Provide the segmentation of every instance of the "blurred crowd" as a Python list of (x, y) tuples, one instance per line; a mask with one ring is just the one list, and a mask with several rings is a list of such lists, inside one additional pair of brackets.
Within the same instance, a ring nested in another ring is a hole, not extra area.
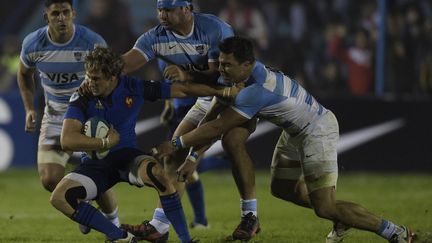
[[(248, 36), (255, 42), (259, 59), (284, 72), (301, 83), (315, 95), (321, 97), (357, 96), (362, 97), (370, 97), (375, 95), (375, 78), (376, 48), (382, 19), (378, 6), (378, 1), (386, 1), (385, 34), (385, 71), (384, 94), (397, 98), (413, 97), (432, 98), (432, 2), (428, 0), (366, 0), (360, 1), (338, 0), (292, 0), (288, 1), (276, 0), (193, 0), (196, 11), (215, 14), (233, 26), (237, 34)], [(151, 16), (147, 16), (138, 31), (133, 26), (135, 20), (140, 19), (132, 15), (136, 2), (128, 0), (94, 0), (85, 5), (88, 9), (79, 23), (89, 27), (102, 35), (116, 52), (123, 53), (132, 47), (137, 37), (157, 23), (156, 11), (151, 11)], [(0, 33), (0, 91), (16, 88), (15, 74), (19, 60), (20, 40), (15, 36), (5, 33)], [(154, 79), (161, 78), (154, 64), (141, 72), (145, 77)]]

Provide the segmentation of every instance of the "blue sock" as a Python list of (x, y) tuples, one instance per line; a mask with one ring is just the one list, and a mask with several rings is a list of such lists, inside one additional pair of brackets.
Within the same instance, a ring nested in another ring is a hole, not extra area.
[(189, 234), (185, 217), (182, 207), (181, 203), (180, 198), (177, 192), (173, 193), (173, 194), (165, 196), (160, 196), (160, 200), (165, 214), (173, 226), (176, 232), (182, 243), (189, 242), (191, 238)]
[(205, 225), (207, 225), (207, 220), (205, 214), (205, 210), (204, 193), (202, 184), (200, 180), (197, 181), (191, 184), (187, 184), (186, 187), (187, 192), (189, 199), (190, 202), (194, 211), (194, 221), (195, 223), (199, 223)]
[(80, 202), (71, 218), (73, 220), (81, 224), (89, 227), (105, 234), (110, 240), (115, 240), (126, 237), (127, 233), (117, 227), (98, 210), (89, 204), (84, 202)]

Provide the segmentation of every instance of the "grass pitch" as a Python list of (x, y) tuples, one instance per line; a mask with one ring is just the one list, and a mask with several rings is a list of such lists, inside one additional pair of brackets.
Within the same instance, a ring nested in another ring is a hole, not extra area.
[[(11, 170), (0, 174), (0, 242), (104, 242), (104, 235), (94, 231), (87, 235), (81, 235), (76, 224), (51, 207), (48, 201), (49, 193), (43, 190), (38, 178), (37, 170)], [(428, 174), (375, 174), (359, 173), (340, 175), (338, 186), (338, 198), (359, 203), (378, 215), (397, 223), (404, 224), (412, 228), (423, 232), (432, 230), (432, 176)], [(325, 242), (324, 237), (329, 231), (332, 224), (328, 221), (317, 218), (311, 210), (305, 209), (272, 197), (269, 192), (269, 174), (267, 171), (258, 172), (256, 178), (259, 214), (262, 230), (251, 242), (281, 242), (306, 243)], [(207, 230), (191, 230), (191, 235), (204, 243), (209, 242), (222, 242), (225, 236), (229, 235), (239, 222), (239, 197), (230, 173), (226, 171), (205, 172), (201, 177), (204, 184), (206, 196), (206, 206), (211, 229)], [(134, 224), (151, 218), (157, 197), (156, 192), (150, 188), (137, 189), (123, 182), (115, 187), (119, 204), (121, 221)], [(372, 233), (357, 231), (353, 231), (345, 242), (386, 242)], [(191, 208), (186, 196), (182, 202), (188, 221), (192, 219)], [(178, 242), (175, 233), (171, 228), (170, 237), (170, 242)]]

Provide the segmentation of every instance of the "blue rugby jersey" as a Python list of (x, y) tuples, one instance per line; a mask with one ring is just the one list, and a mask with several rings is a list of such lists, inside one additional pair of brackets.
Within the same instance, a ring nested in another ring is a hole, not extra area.
[(153, 101), (157, 99), (170, 97), (170, 84), (163, 82), (159, 82), (142, 80), (126, 76), (120, 76), (118, 85), (108, 97), (104, 98), (80, 96), (78, 93), (74, 93), (71, 98), (70, 103), (65, 115), (65, 119), (74, 119), (78, 120), (83, 124), (90, 118), (94, 116), (98, 116), (104, 119), (116, 129), (120, 135), (120, 143), (109, 150), (112, 152), (121, 148), (130, 147), (137, 148), (136, 140), (135, 127), (138, 116), (143, 104), (144, 100), (148, 100)]
[[(214, 15), (198, 13), (193, 13), (194, 21), (192, 31), (186, 36), (181, 36), (165, 29), (162, 25), (158, 25), (140, 36), (135, 44), (134, 49), (138, 50), (144, 57), (148, 61), (163, 55), (164, 59), (160, 58), (158, 61), (161, 72), (168, 65), (167, 60), (171, 62), (183, 67), (187, 70), (208, 70), (208, 62), (217, 62), (219, 55), (219, 43), (224, 39), (234, 35), (232, 27)], [(209, 105), (212, 97), (198, 98)], [(181, 104), (175, 101), (174, 104), (180, 106)]]
[(78, 25), (74, 25), (74, 34), (69, 42), (62, 44), (56, 43), (52, 41), (48, 34), (48, 27), (46, 26), (35, 31), (26, 36), (22, 44), (22, 48), (20, 58), (23, 64), (28, 68), (34, 68), (38, 70), (45, 95), (46, 106), (51, 107), (47, 111), (63, 113), (66, 109), (71, 95), (78, 88), (85, 76), (84, 64), (86, 55), (97, 46), (106, 46), (105, 40), (98, 34), (83, 26)]
[(257, 61), (251, 75), (245, 82), (246, 87), (239, 92), (232, 106), (233, 109), (246, 118), (250, 119), (256, 115), (261, 118), (268, 120), (286, 131), (290, 134), (307, 133), (309, 129), (313, 128), (316, 121), (327, 112), (326, 108), (316, 101), (314, 97), (302, 87), (294, 80), (285, 75), (281, 72), (267, 67)]

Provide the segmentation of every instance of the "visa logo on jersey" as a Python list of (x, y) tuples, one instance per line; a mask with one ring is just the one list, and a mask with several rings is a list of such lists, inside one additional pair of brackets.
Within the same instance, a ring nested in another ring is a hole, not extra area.
[(63, 83), (68, 83), (76, 81), (80, 79), (78, 75), (75, 73), (47, 73), (47, 77), (52, 81), (56, 83), (65, 84)]

